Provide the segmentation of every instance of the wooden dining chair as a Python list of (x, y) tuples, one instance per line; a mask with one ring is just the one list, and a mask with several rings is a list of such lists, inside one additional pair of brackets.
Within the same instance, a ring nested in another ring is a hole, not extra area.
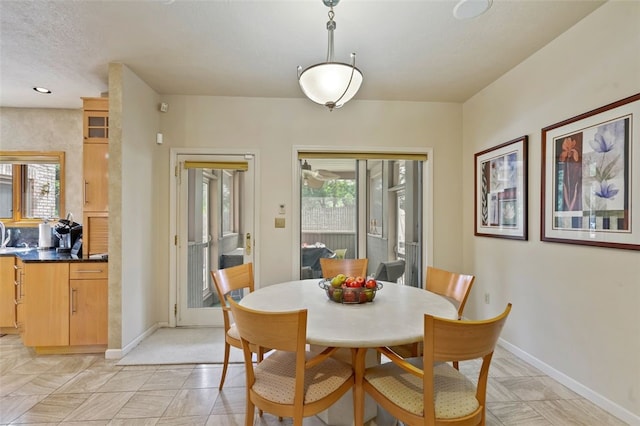
[[(282, 417), (293, 417), (293, 426), (302, 426), (304, 417), (309, 417), (327, 409), (354, 386), (354, 375), (352, 365), (331, 357), (338, 348), (332, 347), (313, 353), (306, 350), (307, 309), (284, 312), (266, 312), (245, 308), (228, 297), (228, 301), (241, 337), (246, 374), (246, 399), (245, 426), (253, 425), (256, 407), (260, 410)], [(253, 365), (251, 346), (267, 347), (275, 349), (261, 362)]]
[(325, 258), (319, 258), (323, 278), (331, 278), (339, 274), (343, 274), (347, 276), (359, 276), (366, 277), (367, 273), (368, 262), (368, 258), (360, 259), (347, 259)]
[(470, 291), (475, 279), (475, 275), (468, 275), (449, 271), (429, 266), (427, 269), (427, 276), (425, 285), (425, 289), (443, 296), (450, 300), (457, 307), (459, 318), (462, 318), (463, 311), (467, 301)]
[[(428, 266), (425, 287), (426, 290), (440, 295), (448, 299), (458, 309), (458, 319), (462, 318), (463, 311), (472, 286), (475, 280), (475, 275), (470, 275), (462, 274)], [(405, 357), (419, 356), (422, 352), (421, 343), (410, 344), (392, 347), (393, 351)], [(456, 360), (453, 364), (454, 368), (458, 369), (458, 363)]]
[[(365, 394), (369, 395), (392, 416), (403, 423), (414, 425), (484, 425), (488, 372), (496, 344), (511, 309), (510, 302), (503, 313), (493, 319), (478, 321), (442, 319), (428, 315), (424, 315), (424, 352), (422, 357), (405, 359), (386, 348), (378, 348), (379, 352), (392, 361), (363, 370), (365, 351), (360, 351), (356, 357), (355, 424), (363, 424)], [(449, 361), (481, 359), (481, 365), (477, 380), (471, 380), (451, 366)]]
[[(229, 361), (230, 349), (231, 346), (242, 350), (240, 337), (237, 328), (230, 315), (230, 309), (226, 301), (227, 294), (237, 290), (252, 292), (254, 291), (254, 279), (252, 262), (243, 264), (211, 272), (217, 293), (221, 304), (224, 322), (225, 338), (225, 347), (223, 367), (222, 373), (219, 385), (219, 390), (222, 390), (225, 379)], [(262, 360), (265, 349), (257, 348), (252, 348), (257, 355), (258, 362)]]

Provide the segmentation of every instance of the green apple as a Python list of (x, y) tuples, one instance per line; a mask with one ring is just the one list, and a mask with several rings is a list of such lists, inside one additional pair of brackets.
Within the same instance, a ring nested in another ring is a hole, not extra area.
[(334, 288), (332, 295), (333, 300), (337, 302), (341, 302), (342, 300), (342, 296), (343, 290), (340, 288)]
[(343, 284), (346, 279), (346, 276), (343, 274), (337, 274), (331, 281), (331, 285), (334, 287), (339, 287)]

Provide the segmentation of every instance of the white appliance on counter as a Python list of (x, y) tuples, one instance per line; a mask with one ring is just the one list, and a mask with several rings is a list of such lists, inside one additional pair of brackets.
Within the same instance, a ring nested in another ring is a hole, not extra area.
[(38, 227), (39, 231), (38, 248), (41, 249), (48, 249), (53, 247), (52, 228), (50, 224), (48, 219), (44, 219), (43, 223), (40, 223)]

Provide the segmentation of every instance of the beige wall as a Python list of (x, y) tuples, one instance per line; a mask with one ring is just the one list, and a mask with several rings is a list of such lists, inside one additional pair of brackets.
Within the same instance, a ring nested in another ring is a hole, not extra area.
[[(464, 147), (463, 151), (464, 211), (469, 212), (464, 219), (464, 268), (478, 275), (465, 314), (474, 317), (484, 317), (501, 311), (507, 302), (513, 302), (514, 306), (502, 338), (538, 362), (540, 366), (633, 424), (640, 424), (640, 259), (637, 251), (622, 250), (540, 242), (541, 128), (640, 92), (640, 2), (609, 2), (464, 104)], [(529, 240), (525, 242), (473, 236), (473, 153), (523, 135), (529, 135)], [(633, 164), (633, 185), (639, 185), (640, 163)], [(484, 292), (490, 293), (491, 304), (484, 304)], [(634, 151), (639, 149), (636, 129)]]
[[(394, 147), (432, 147), (434, 166), (434, 203), (437, 207), (434, 222), (434, 262), (460, 267), (462, 234), (459, 225), (461, 218), (461, 177), (459, 166), (461, 151), (461, 105), (448, 103), (352, 101), (342, 109), (331, 112), (304, 99), (271, 99), (182, 96), (163, 96), (162, 101), (169, 103), (169, 112), (162, 115), (161, 125), (165, 143), (156, 150), (155, 164), (160, 165), (158, 214), (160, 218), (159, 226), (162, 230), (169, 226), (169, 149), (179, 147), (194, 147), (259, 151), (259, 176), (261, 199), (257, 248), (260, 284), (267, 285), (292, 278), (293, 258), (298, 255), (292, 246), (294, 240), (293, 217), (293, 185), (294, 167), (293, 154), (294, 146), (353, 147), (383, 148)], [(168, 274), (168, 234), (159, 241), (158, 264), (163, 266)], [(287, 205), (285, 229), (274, 229), (274, 218), (277, 214), (279, 204)], [(168, 282), (166, 278), (158, 283), (161, 294), (166, 294)]]
[(68, 211), (73, 214), (75, 221), (81, 222), (83, 202), (82, 195), (82, 149), (83, 145), (82, 110), (55, 109), (0, 108), (0, 150), (41, 151), (65, 151), (65, 212), (60, 213), (64, 217)]
[(156, 252), (166, 250), (168, 246), (158, 247), (155, 235), (162, 233), (155, 223), (154, 197), (159, 183), (154, 173), (155, 166), (153, 160), (160, 117), (158, 110), (159, 96), (150, 87), (123, 64), (113, 63), (109, 68), (110, 104), (110, 233), (110, 289), (109, 348), (113, 350), (126, 347), (163, 318), (157, 312), (167, 312), (166, 305), (160, 307), (157, 295), (163, 281), (158, 275), (163, 273), (156, 263)]

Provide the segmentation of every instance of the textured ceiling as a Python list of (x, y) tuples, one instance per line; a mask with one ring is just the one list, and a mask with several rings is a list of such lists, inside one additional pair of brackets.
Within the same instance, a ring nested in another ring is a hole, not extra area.
[[(225, 0), (211, 1), (168, 0), (111, 1), (2, 1), (0, 5), (0, 106), (19, 107), (80, 108), (82, 96), (97, 96), (108, 90), (107, 78), (109, 62), (123, 62), (159, 94), (173, 94), (292, 98), (303, 97), (297, 83), (296, 67), (325, 61), (327, 45), (327, 9), (320, 0), (258, 1)], [(477, 18), (460, 22), (451, 15), (456, 0), (424, 1), (386, 0), (343, 0), (335, 9), (335, 61), (349, 62), (349, 52), (357, 52), (357, 65), (364, 73), (364, 82), (355, 99), (463, 102), (565, 31), (605, 2), (590, 0), (494, 0), (492, 9)], [(41, 95), (31, 89), (35, 86), (45, 86), (54, 92), (50, 95)]]

